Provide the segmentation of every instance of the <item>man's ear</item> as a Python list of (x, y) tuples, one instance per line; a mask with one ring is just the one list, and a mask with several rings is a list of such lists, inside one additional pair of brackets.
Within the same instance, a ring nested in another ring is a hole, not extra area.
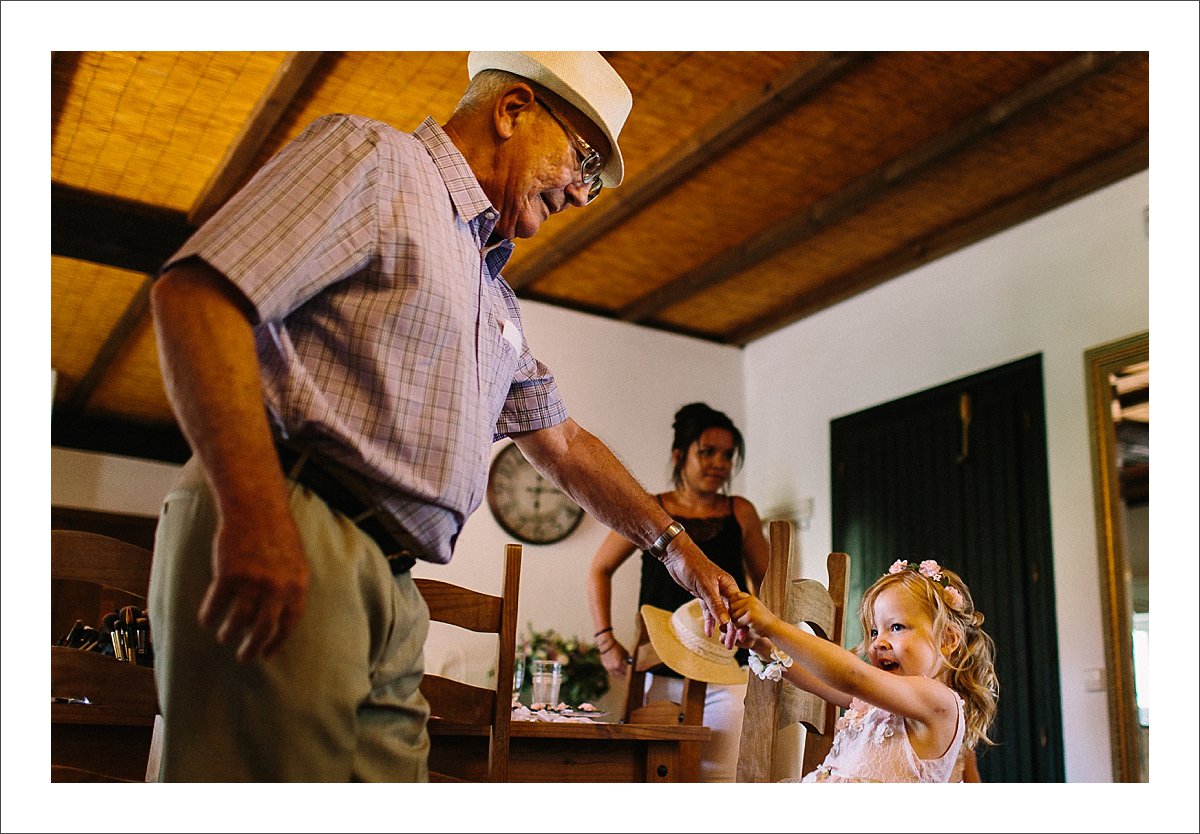
[(504, 89), (496, 99), (493, 112), (494, 127), (501, 138), (508, 139), (515, 133), (518, 121), (527, 116), (536, 105), (533, 89), (525, 82), (515, 82)]

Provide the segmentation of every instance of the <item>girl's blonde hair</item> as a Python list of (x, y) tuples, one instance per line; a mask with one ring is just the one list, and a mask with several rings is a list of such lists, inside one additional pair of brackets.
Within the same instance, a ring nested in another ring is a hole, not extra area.
[(935, 579), (914, 565), (898, 562), (905, 569), (896, 569), (880, 578), (864, 594), (858, 610), (863, 638), (855, 650), (866, 659), (871, 641), (874, 602), (884, 590), (898, 586), (925, 605), (932, 618), (935, 645), (940, 648), (948, 637), (953, 649), (943, 659), (949, 672), (949, 684), (964, 700), (966, 723), (964, 745), (972, 749), (980, 741), (990, 745), (995, 743), (986, 735), (996, 713), (999, 684), (994, 669), (995, 646), (992, 639), (981, 627), (985, 616), (975, 609), (969, 589), (955, 572), (934, 566), (939, 578)]

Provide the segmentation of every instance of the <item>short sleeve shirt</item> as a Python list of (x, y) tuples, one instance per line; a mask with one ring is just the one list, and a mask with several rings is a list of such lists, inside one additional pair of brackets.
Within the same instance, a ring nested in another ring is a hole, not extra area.
[(499, 272), (514, 248), (509, 240), (486, 246), (499, 216), (463, 157), (431, 117), (410, 135), (363, 116), (335, 115), (319, 118), (272, 160), (177, 252), (168, 265), (195, 255), (223, 274), (242, 291), (258, 315), (254, 330), (266, 406), (276, 432), (361, 475), (382, 507), (422, 544), (430, 561), (449, 562), (460, 527), (483, 500), (491, 443), (510, 433), (544, 428), (563, 422), (568, 414), (550, 371), (533, 356), (525, 339), (516, 295)]

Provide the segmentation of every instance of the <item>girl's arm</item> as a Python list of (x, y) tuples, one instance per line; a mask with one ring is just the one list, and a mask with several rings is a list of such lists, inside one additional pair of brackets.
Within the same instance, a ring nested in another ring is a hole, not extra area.
[[(829, 686), (798, 663), (793, 662), (791, 666), (783, 668), (782, 678), (793, 686), (814, 694), (826, 701), (845, 708), (849, 707), (852, 697), (846, 693)], [(753, 641), (747, 647), (765, 661), (769, 660), (772, 650), (776, 648), (770, 639), (761, 637)]]
[(899, 676), (878, 669), (830, 641), (808, 633), (780, 619), (756, 598), (748, 594), (737, 594), (731, 599), (730, 612), (736, 624), (749, 630), (750, 637), (766, 637), (794, 659), (792, 670), (797, 666), (832, 689), (938, 730), (939, 737), (947, 727), (952, 736), (957, 720), (957, 702), (952, 690), (941, 682), (920, 676)]
[[(587, 588), (590, 611), (596, 631), (612, 627), (611, 612), (612, 575), (636, 551), (637, 547), (616, 532), (610, 532), (599, 547), (589, 567)], [(612, 630), (605, 632), (596, 638), (596, 645), (607, 649), (601, 653), (601, 660), (608, 673), (623, 676), (626, 672), (628, 651), (616, 638)]]

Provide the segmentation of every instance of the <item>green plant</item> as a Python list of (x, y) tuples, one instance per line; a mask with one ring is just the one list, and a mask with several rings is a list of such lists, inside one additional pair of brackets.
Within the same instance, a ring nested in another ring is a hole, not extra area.
[(552, 629), (537, 632), (529, 622), (527, 636), (518, 643), (516, 654), (516, 662), (524, 665), (525, 671), (521, 692), (523, 701), (527, 702), (530, 686), (529, 661), (536, 659), (558, 660), (563, 666), (563, 680), (560, 691), (560, 701), (576, 707), (585, 702), (593, 702), (608, 691), (610, 687), (607, 671), (603, 667), (598, 648), (593, 644), (581, 642), (577, 637), (565, 638)]

